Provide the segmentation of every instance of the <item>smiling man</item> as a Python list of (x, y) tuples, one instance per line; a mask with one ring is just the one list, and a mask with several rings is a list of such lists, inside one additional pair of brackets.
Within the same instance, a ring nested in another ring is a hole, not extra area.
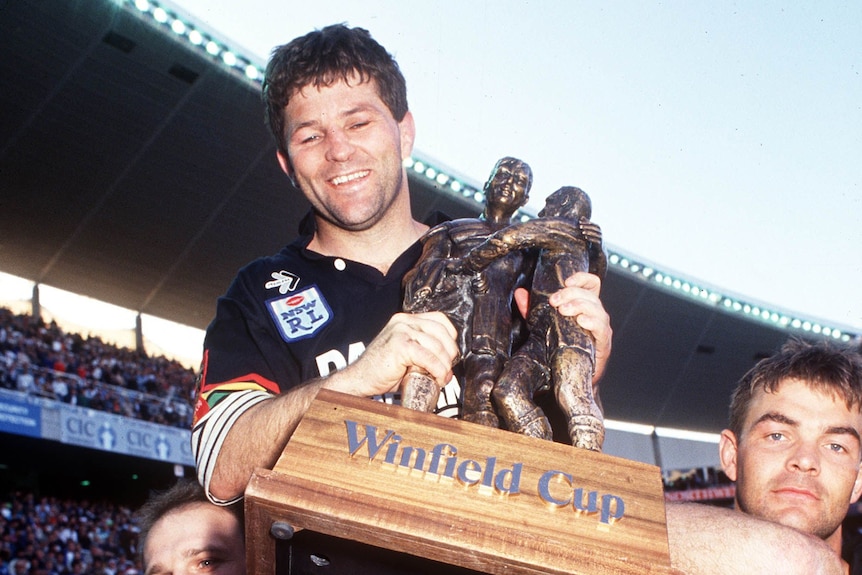
[[(254, 470), (273, 466), (320, 388), (392, 402), (399, 401), (399, 384), (409, 369), (428, 372), (442, 392), (436, 413), (457, 416), (462, 398), (451, 369), (459, 353), (454, 326), (442, 312), (401, 313), (402, 278), (416, 264), (422, 249), (419, 240), (430, 226), (413, 218), (405, 162), (412, 152), (416, 126), (407, 105), (405, 80), (392, 56), (363, 29), (334, 25), (305, 35), (273, 50), (264, 78), (263, 95), (268, 123), (276, 142), (278, 164), (312, 206), (298, 237), (273, 256), (259, 258), (242, 269), (216, 305), (216, 315), (206, 332), (192, 439), (198, 477), (213, 502), (227, 504), (240, 499)], [(599, 371), (611, 351), (610, 321), (598, 297), (601, 281), (590, 273), (575, 274), (555, 296), (554, 305), (565, 315), (572, 316), (595, 338)]]

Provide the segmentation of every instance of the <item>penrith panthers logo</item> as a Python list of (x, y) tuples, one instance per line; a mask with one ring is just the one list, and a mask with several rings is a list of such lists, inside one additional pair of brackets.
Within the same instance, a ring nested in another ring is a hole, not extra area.
[(283, 297), (275, 298), (267, 301), (268, 309), (284, 340), (289, 343), (313, 336), (317, 332), (330, 321), (332, 315), (329, 306), (318, 290), (316, 286), (310, 286), (302, 291)]

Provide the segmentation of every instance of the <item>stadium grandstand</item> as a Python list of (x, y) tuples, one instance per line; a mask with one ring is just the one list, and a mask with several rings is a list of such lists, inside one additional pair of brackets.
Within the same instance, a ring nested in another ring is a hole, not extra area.
[[(170, 321), (199, 352), (200, 336), (236, 269), (255, 257), (277, 251), (293, 234), (308, 205), (277, 168), (273, 143), (263, 124), (259, 93), (263, 63), (241, 53), (222, 35), (163, 2), (122, 0), (52, 2), (21, 0), (5, 4), (0, 19), (0, 74), (5, 80), (0, 96), (0, 271), (26, 284), (25, 294), (0, 303), (0, 575), (20, 552), (63, 567), (33, 573), (135, 573), (135, 527), (130, 515), (151, 490), (167, 488), (178, 476), (192, 476), (188, 426), (195, 373), (193, 352), (177, 357), (146, 332), (150, 321)], [(729, 502), (733, 491), (717, 468), (716, 434), (724, 427), (730, 390), (743, 373), (790, 337), (860, 342), (855, 330), (720, 290), (613, 247), (602, 297), (614, 327), (614, 354), (602, 384), (608, 427), (605, 452), (661, 466), (670, 498)], [(408, 170), (417, 218), (437, 209), (455, 217), (473, 217), (482, 210), (481, 185), (417, 151)], [(83, 320), (63, 324), (64, 310), (43, 306), (39, 293), (48, 289), (65, 290), (127, 311), (127, 323), (110, 334)]]
[(29, 563), (31, 570), (20, 573), (140, 573), (136, 550), (137, 526), (131, 513), (141, 505), (151, 491), (165, 489), (179, 476), (193, 475), (188, 440), (195, 372), (178, 362), (107, 343), (96, 337), (66, 332), (56, 325), (0, 307), (0, 505), (0, 573), (18, 574), (11, 562)]

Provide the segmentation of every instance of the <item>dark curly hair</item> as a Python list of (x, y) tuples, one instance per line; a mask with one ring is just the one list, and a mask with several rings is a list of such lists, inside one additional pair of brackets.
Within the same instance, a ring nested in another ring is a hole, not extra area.
[(284, 110), (293, 95), (307, 86), (329, 86), (341, 80), (348, 82), (354, 74), (362, 82), (373, 81), (381, 99), (399, 123), (408, 111), (405, 80), (396, 62), (386, 49), (373, 39), (367, 30), (360, 28), (349, 28), (341, 23), (313, 31), (273, 50), (266, 69), (262, 90), (267, 124), (276, 140), (279, 151), (287, 158)]

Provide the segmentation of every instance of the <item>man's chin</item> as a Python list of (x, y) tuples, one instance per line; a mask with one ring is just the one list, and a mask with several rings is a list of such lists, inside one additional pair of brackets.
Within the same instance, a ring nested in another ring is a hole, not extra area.
[(827, 534), (822, 532), (824, 528), (820, 521), (821, 519), (815, 510), (789, 507), (772, 517), (766, 518), (780, 524), (824, 539)]
[(341, 229), (353, 232), (363, 232), (373, 227), (380, 219), (379, 215), (375, 213), (370, 216), (358, 215), (351, 214), (347, 215), (340, 214), (336, 215), (322, 214), (318, 212), (321, 217), (331, 224)]

